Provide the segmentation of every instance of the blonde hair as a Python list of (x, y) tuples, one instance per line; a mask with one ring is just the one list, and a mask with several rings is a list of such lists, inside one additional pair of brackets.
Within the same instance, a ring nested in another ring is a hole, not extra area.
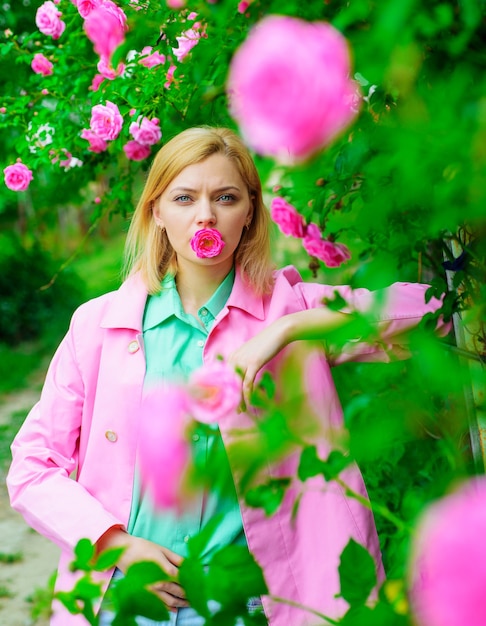
[(240, 138), (230, 129), (205, 126), (190, 128), (177, 135), (161, 148), (154, 159), (144, 188), (131, 221), (125, 245), (124, 277), (140, 271), (149, 293), (154, 294), (161, 290), (161, 280), (169, 270), (177, 272), (176, 256), (166, 234), (157, 228), (152, 212), (153, 206), (173, 179), (187, 166), (200, 162), (214, 154), (222, 154), (233, 162), (247, 187), (253, 210), (252, 219), (248, 229), (244, 229), (235, 254), (235, 263), (241, 270), (246, 281), (259, 293), (266, 293), (272, 285), (272, 265), (270, 260), (269, 215), (263, 201), (260, 179), (252, 158)]

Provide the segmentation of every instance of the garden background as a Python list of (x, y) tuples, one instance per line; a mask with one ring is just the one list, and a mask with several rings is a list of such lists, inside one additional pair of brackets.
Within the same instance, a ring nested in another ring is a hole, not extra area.
[[(45, 34), (36, 24), (37, 11), (45, 2), (4, 2), (0, 10), (0, 163), (3, 169), (21, 161), (34, 175), (19, 192), (4, 186), (0, 198), (0, 389), (4, 402), (16, 388), (38, 386), (46, 364), (78, 303), (119, 285), (123, 237), (156, 147), (185, 128), (203, 123), (234, 127), (253, 148), (251, 130), (228, 104), (228, 77), (233, 59), (254, 26), (272, 14), (331, 23), (348, 41), (352, 62), (350, 74), (360, 94), (354, 118), (291, 162), (260, 146), (255, 154), (269, 207), (275, 195), (286, 199), (310, 223), (316, 224), (327, 241), (346, 246), (352, 258), (335, 268), (307, 254), (299, 238), (284, 237), (275, 225), (273, 243), (276, 264), (294, 263), (306, 279), (376, 289), (398, 280), (431, 282), (433, 295), (445, 294), (443, 315), (455, 315), (455, 331), (444, 341), (432, 340), (426, 331), (413, 338), (413, 359), (386, 364), (348, 364), (334, 370), (349, 430), (349, 453), (361, 466), (374, 508), (388, 577), (373, 624), (411, 624), (407, 595), (411, 532), (431, 503), (449, 494), (461, 481), (484, 470), (481, 434), (484, 398), (485, 222), (486, 103), (484, 2), (477, 0), (288, 1), (218, 2), (169, 2), (146, 0), (116, 3), (128, 18), (121, 31), (114, 26), (115, 45), (104, 58), (77, 5), (69, 0), (53, 5), (64, 25)], [(281, 57), (287, 84), (266, 84), (270, 106), (286, 107), (291, 118), (318, 115), (299, 100), (299, 88), (312, 102), (313, 84), (319, 89), (325, 71), (310, 42), (302, 39)], [(88, 133), (93, 106), (114, 103), (123, 119), (117, 135), (97, 143)], [(2, 476), (8, 460), (8, 444), (26, 413), (22, 411), (1, 427)], [(150, 120), (153, 143), (138, 141), (143, 118)], [(280, 494), (268, 488), (260, 504), (277, 507)], [(348, 618), (347, 624), (368, 624), (359, 616)], [(31, 64), (38, 53), (46, 58), (40, 65)], [(280, 88), (288, 102), (277, 103)]]

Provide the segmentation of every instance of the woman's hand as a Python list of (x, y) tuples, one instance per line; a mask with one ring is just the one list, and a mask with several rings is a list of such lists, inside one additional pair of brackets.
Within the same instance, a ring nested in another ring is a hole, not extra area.
[(250, 403), (250, 398), (256, 376), (261, 369), (266, 364), (288, 344), (288, 325), (285, 320), (288, 319), (284, 317), (275, 321), (262, 331), (246, 342), (232, 353), (229, 357), (228, 364), (242, 375), (243, 383), (243, 395), (244, 403), (248, 406)]
[(286, 315), (273, 322), (262, 331), (246, 342), (229, 356), (228, 363), (243, 375), (243, 396), (245, 404), (248, 405), (256, 376), (262, 367), (281, 351), (288, 344), (297, 340), (324, 340), (328, 333), (349, 323), (353, 318), (349, 315), (332, 311), (323, 306), (318, 308), (305, 310)]
[[(116, 565), (124, 574), (133, 563), (141, 561), (152, 561), (156, 563), (173, 579), (177, 579), (180, 566), (184, 558), (166, 548), (144, 539), (130, 535), (118, 527), (112, 527), (104, 534), (96, 544), (99, 551), (109, 548), (124, 547), (125, 549)], [(163, 581), (152, 586), (152, 590), (157, 594), (170, 611), (189, 606), (183, 589), (177, 582)]]

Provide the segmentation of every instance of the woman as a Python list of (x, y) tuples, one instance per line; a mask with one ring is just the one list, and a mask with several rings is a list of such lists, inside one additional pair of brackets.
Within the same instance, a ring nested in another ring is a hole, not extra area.
[[(263, 204), (261, 186), (253, 161), (241, 141), (228, 129), (196, 128), (184, 131), (161, 148), (153, 164), (131, 224), (127, 242), (128, 277), (120, 289), (85, 304), (74, 314), (70, 329), (52, 360), (39, 404), (34, 407), (12, 445), (13, 460), (8, 479), (12, 506), (23, 514), (28, 523), (62, 547), (57, 589), (71, 589), (75, 580), (67, 567), (78, 539), (86, 536), (100, 548), (125, 546), (117, 567), (122, 572), (139, 560), (154, 560), (175, 579), (185, 555), (185, 543), (201, 522), (221, 512), (226, 522), (214, 541), (217, 546), (246, 543), (263, 570), (271, 596), (289, 599), (335, 617), (344, 614), (347, 603), (334, 597), (339, 591), (337, 572), (340, 554), (351, 537), (365, 546), (376, 560), (378, 575), (382, 577), (381, 554), (371, 513), (335, 485), (325, 489), (318, 479), (306, 482), (295, 523), (290, 522), (297, 488), (290, 487), (278, 512), (269, 518), (261, 510), (248, 507), (239, 493), (221, 500), (213, 494), (202, 496), (195, 509), (185, 512), (180, 528), (172, 511), (156, 512), (138, 487), (136, 472), (137, 416), (144, 386), (156, 379), (185, 378), (195, 367), (222, 357), (242, 372), (245, 400), (263, 367), (278, 373), (283, 358), (298, 339), (324, 339), (329, 332), (348, 323), (352, 310), (373, 314), (376, 296), (366, 290), (304, 283), (292, 266), (273, 273), (269, 260), (268, 215)], [(424, 302), (425, 285), (395, 284), (386, 291), (386, 301), (375, 320), (377, 341), (371, 344), (355, 340), (337, 354), (322, 351), (312, 358), (310, 401), (327, 439), (318, 440), (321, 455), (331, 450), (330, 437), (342, 428), (342, 414), (330, 373), (329, 360), (387, 358), (403, 341), (403, 334), (429, 312), (439, 308), (440, 301)], [(263, 607), (270, 626), (297, 626), (313, 623), (310, 614), (264, 596)], [(232, 433), (252, 423), (248, 415), (241, 411), (219, 425), (233, 474), (237, 470), (237, 458), (232, 458)], [(174, 582), (158, 585), (157, 592), (169, 609), (182, 616), (190, 610), (182, 587)], [(279, 462), (267, 464), (267, 476), (295, 476), (299, 456), (292, 454)], [(348, 484), (362, 495), (366, 493), (358, 468), (353, 466), (342, 474)], [(60, 626), (85, 623), (57, 606), (51, 624)], [(341, 313), (323, 305), (324, 298), (333, 299), (336, 289), (348, 303)], [(204, 450), (217, 449), (223, 444), (217, 434), (200, 443)], [(113, 572), (100, 574), (106, 586)], [(209, 245), (201, 234), (208, 233)]]

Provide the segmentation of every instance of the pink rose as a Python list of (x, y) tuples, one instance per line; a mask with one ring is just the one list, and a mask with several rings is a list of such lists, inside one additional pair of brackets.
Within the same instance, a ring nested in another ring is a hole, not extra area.
[(469, 481), (455, 492), (432, 505), (425, 513), (417, 529), (410, 567), (411, 586), (410, 595), (412, 611), (418, 626), (484, 626), (486, 622), (486, 543), (483, 538), (486, 525), (486, 478), (482, 476)]
[(174, 9), (179, 9), (184, 7), (186, 3), (186, 0), (166, 0), (167, 7)]
[[(125, 26), (120, 16), (105, 1), (102, 5), (92, 10), (85, 19), (84, 28), (87, 36), (93, 44), (95, 52), (102, 58), (106, 59), (110, 59), (114, 51), (125, 40)], [(114, 5), (117, 10), (119, 8)]]
[(96, 74), (93, 78), (92, 82), (88, 90), (97, 91), (104, 80), (105, 78), (104, 76), (100, 74)]
[(350, 68), (350, 58), (346, 39), (332, 26), (324, 22), (310, 23), (296, 18), (279, 16), (267, 16), (255, 26), (247, 39), (236, 52), (231, 63), (227, 87), (230, 100), (231, 111), (249, 145), (260, 153), (273, 156), (284, 161), (296, 161), (305, 159), (332, 141), (356, 116), (356, 100), (357, 84), (349, 78)]
[(53, 64), (41, 53), (35, 54), (31, 64), (32, 69), (35, 73), (40, 74), (44, 76), (52, 75), (53, 71)]
[(54, 39), (58, 39), (64, 31), (65, 27), (65, 23), (60, 20), (61, 13), (56, 6), (56, 4), (50, 0), (47, 0), (37, 9), (35, 21), (38, 28), (44, 34), (50, 36)]
[(83, 129), (81, 133), (81, 137), (89, 142), (88, 150), (95, 153), (100, 153), (106, 150), (108, 146), (106, 141), (100, 137), (90, 129)]
[(142, 144), (134, 140), (130, 140), (122, 147), (128, 159), (135, 161), (140, 161), (147, 158), (151, 153), (150, 146)]
[(178, 505), (182, 499), (183, 481), (185, 470), (190, 460), (190, 448), (185, 437), (185, 431), (187, 423), (186, 393), (180, 388), (176, 387), (169, 388), (160, 386), (152, 389), (142, 401), (139, 419), (138, 459), (142, 484), (150, 493), (157, 508), (162, 509)]
[(175, 38), (178, 43), (178, 48), (172, 48), (172, 52), (179, 62), (182, 62), (184, 58), (188, 55), (192, 48), (198, 44), (201, 37), (206, 37), (207, 35), (203, 32), (199, 31), (200, 24), (195, 23), (193, 27), (184, 32), (181, 36)]
[(168, 70), (166, 76), (166, 81), (164, 84), (164, 88), (169, 88), (171, 84), (175, 81), (174, 74), (176, 67), (175, 65), (171, 65)]
[(235, 371), (222, 361), (216, 361), (198, 368), (191, 376), (189, 382), (188, 410), (192, 417), (202, 423), (217, 423), (235, 411), (238, 407), (242, 398), (242, 381)]
[(106, 105), (95, 105), (92, 109), (90, 124), (91, 130), (102, 139), (107, 140), (113, 140), (117, 138), (121, 130), (123, 123), (123, 119), (118, 109), (117, 105), (109, 101), (106, 101)]
[(283, 197), (277, 197), (272, 199), (270, 211), (273, 220), (284, 234), (288, 236), (299, 237), (303, 237), (304, 233), (305, 223), (303, 217), (298, 212), (293, 205), (289, 204)]
[(123, 29), (125, 33), (128, 29), (127, 24), (127, 18), (124, 12), (116, 3), (111, 0), (102, 0), (101, 7), (109, 14), (116, 18)]
[(139, 64), (141, 64), (148, 68), (152, 68), (157, 65), (165, 63), (166, 59), (165, 55), (160, 54), (158, 51), (152, 52), (152, 47), (148, 46), (143, 48), (140, 54), (143, 58), (139, 59)]
[(100, 58), (97, 67), (99, 73), (102, 77), (110, 80), (114, 80), (118, 76), (123, 75), (125, 69), (125, 65), (120, 62), (116, 70), (112, 67), (110, 62), (107, 62), (105, 58)]
[(132, 122), (129, 128), (129, 132), (138, 143), (143, 145), (150, 146), (161, 140), (162, 133), (159, 127), (159, 121), (156, 117), (150, 120), (146, 117), (143, 117), (140, 123), (136, 122)]
[(328, 240), (322, 239), (321, 232), (317, 225), (311, 223), (307, 226), (305, 235), (302, 241), (303, 246), (309, 255), (313, 256), (324, 262), (327, 267), (332, 268), (338, 267), (343, 263), (351, 258), (348, 248), (343, 244), (332, 242)]
[(8, 166), (3, 170), (4, 174), (4, 181), (6, 186), (13, 191), (24, 191), (28, 188), (33, 176), (32, 172), (25, 164), (18, 162), (9, 166)]
[(226, 243), (222, 239), (221, 234), (216, 229), (210, 228), (204, 228), (195, 233), (191, 240), (191, 246), (198, 258), (211, 258), (220, 254)]
[(98, 8), (102, 4), (102, 0), (78, 0), (77, 5), (78, 11), (82, 18), (86, 19), (93, 9)]

